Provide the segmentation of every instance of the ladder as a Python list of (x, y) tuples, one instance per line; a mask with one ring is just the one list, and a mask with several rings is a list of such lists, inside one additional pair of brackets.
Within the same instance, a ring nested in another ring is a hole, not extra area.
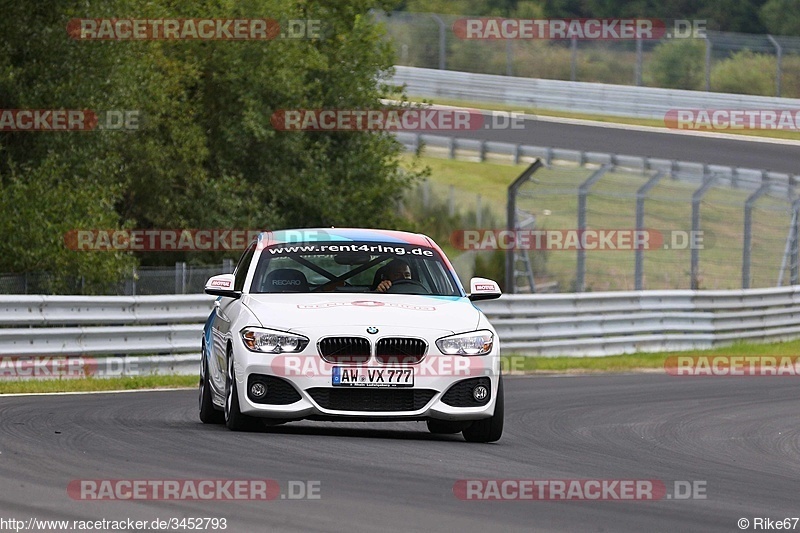
[[(523, 284), (526, 280), (531, 294), (535, 293), (535, 282), (532, 264), (530, 259), (528, 250), (520, 250), (515, 247), (512, 251), (514, 258), (513, 264), (514, 272), (514, 276), (512, 282), (515, 288), (514, 293), (519, 292), (519, 286), (518, 279), (523, 278)], [(536, 216), (520, 209), (516, 209), (516, 214), (515, 233), (521, 230), (534, 229), (536, 221)]]

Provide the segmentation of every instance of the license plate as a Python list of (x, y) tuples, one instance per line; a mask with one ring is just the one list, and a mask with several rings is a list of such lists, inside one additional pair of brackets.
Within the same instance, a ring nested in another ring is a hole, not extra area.
[(332, 372), (332, 386), (339, 386), (362, 387), (413, 387), (414, 383), (414, 368), (365, 368), (333, 367)]

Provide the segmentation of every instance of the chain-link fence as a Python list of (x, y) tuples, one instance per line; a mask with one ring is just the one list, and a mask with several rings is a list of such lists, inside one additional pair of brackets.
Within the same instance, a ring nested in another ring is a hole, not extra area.
[[(616, 167), (582, 168), (552, 166), (539, 169), (516, 193), (516, 221), (518, 232), (526, 241), (518, 241), (518, 248), (529, 248), (515, 252), (514, 264), (515, 286), (521, 292), (531, 292), (530, 277), (534, 280), (533, 292), (546, 285), (555, 292), (673, 289), (727, 289), (769, 287), (798, 283), (797, 216), (798, 202), (793, 188), (789, 184), (764, 181), (760, 187), (743, 189), (711, 173), (703, 176), (651, 170), (643, 172)], [(532, 273), (527, 272), (525, 256), (546, 256)], [(538, 244), (532, 237), (537, 231), (543, 234)]]
[[(386, 26), (388, 36), (395, 45), (397, 65), (523, 77), (753, 94), (769, 96), (800, 97), (800, 37), (778, 36), (705, 31), (697, 37), (627, 40), (547, 39), (462, 39), (453, 32), (454, 23), (464, 16), (424, 13), (392, 12), (387, 14), (376, 12), (375, 17)], [(665, 21), (668, 27), (675, 21)]]
[[(107, 287), (101, 294), (114, 295), (196, 294), (202, 293), (207, 279), (215, 275), (233, 272), (234, 264), (232, 260), (224, 260), (222, 265), (210, 266), (195, 266), (180, 262), (173, 267), (136, 267), (122, 280)], [(85, 286), (81, 278), (66, 279), (58, 277), (58, 290), (54, 290), (56, 276), (46, 271), (20, 274), (0, 274), (0, 294), (86, 294)], [(97, 294), (96, 290), (91, 294)]]

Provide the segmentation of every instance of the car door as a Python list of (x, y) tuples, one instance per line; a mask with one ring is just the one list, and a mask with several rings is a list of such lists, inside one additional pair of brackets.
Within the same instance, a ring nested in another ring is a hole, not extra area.
[[(227, 370), (226, 349), (228, 342), (232, 337), (231, 325), (232, 321), (238, 314), (241, 303), (239, 299), (220, 297), (214, 304), (214, 314), (211, 329), (213, 339), (212, 346), (212, 354), (209, 374), (216, 390), (221, 393), (224, 391), (225, 379)], [(256, 248), (256, 242), (253, 242), (245, 251), (241, 257), (234, 272), (235, 279), (234, 284), (234, 290), (242, 291)]]

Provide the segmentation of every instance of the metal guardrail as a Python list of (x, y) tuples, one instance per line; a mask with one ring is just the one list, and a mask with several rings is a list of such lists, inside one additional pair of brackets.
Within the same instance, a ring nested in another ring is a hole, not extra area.
[(565, 294), (507, 295), (498, 300), (483, 302), (479, 306), (490, 318), (499, 335), (504, 352), (543, 355), (597, 356), (627, 353), (703, 349), (727, 345), (739, 340), (757, 341), (780, 341), (800, 338), (800, 286), (782, 288), (717, 291), (643, 291)]
[(214, 297), (203, 294), (177, 296), (137, 296), (133, 297), (107, 296), (53, 296), (31, 295), (0, 296), (0, 327), (9, 326), (100, 325), (111, 325), (115, 324), (136, 325), (201, 323), (208, 317)]
[[(105, 377), (130, 374), (190, 374), (197, 371), (202, 325), (209, 315), (214, 297), (202, 295), (120, 297), (112, 296), (0, 296), (0, 359), (42, 357), (83, 359), (75, 364), (79, 367), (91, 367), (90, 374)], [(0, 363), (0, 379), (5, 374)]]
[(548, 165), (555, 162), (597, 166), (608, 165), (636, 170), (664, 171), (674, 179), (702, 183), (710, 176), (714, 175), (716, 184), (746, 190), (757, 190), (763, 183), (768, 182), (772, 192), (782, 195), (788, 195), (791, 188), (800, 181), (800, 176), (770, 171), (649, 157), (574, 150), (491, 141), (406, 132), (395, 132), (395, 137), (408, 151), (414, 151), (423, 143), (427, 149), (437, 150), (452, 158), (461, 153), (467, 153), (484, 161), (488, 156), (507, 157), (515, 163), (529, 163), (537, 158), (541, 159)]
[(674, 109), (800, 109), (800, 99), (771, 97), (619, 85), (516, 77), (400, 66), (396, 66), (393, 82), (398, 85), (405, 84), (409, 95), (417, 97), (442, 98), (495, 103), (553, 110), (652, 119), (664, 119), (666, 112)]
[[(722, 291), (644, 291), (560, 294), (506, 295), (497, 300), (480, 302), (479, 306), (497, 328), (504, 354), (593, 356), (673, 350), (706, 349), (742, 340), (757, 341), (776, 341), (800, 338), (800, 286), (781, 288)], [(132, 374), (192, 374), (198, 371), (201, 324), (210, 312), (212, 297), (196, 296), (126, 297), (70, 297), (44, 296), (21, 301), (16, 298), (0, 297), (0, 359), (27, 357), (80, 357), (82, 361), (93, 356), (108, 356), (89, 360), (97, 367), (95, 375), (108, 376)], [(19, 315), (29, 314), (53, 319), (27, 320), (28, 328), (20, 328)], [(93, 322), (92, 327), (48, 327), (54, 324), (82, 324)], [(167, 317), (164, 310), (176, 310), (176, 316)], [(130, 356), (145, 353), (156, 356)]]

